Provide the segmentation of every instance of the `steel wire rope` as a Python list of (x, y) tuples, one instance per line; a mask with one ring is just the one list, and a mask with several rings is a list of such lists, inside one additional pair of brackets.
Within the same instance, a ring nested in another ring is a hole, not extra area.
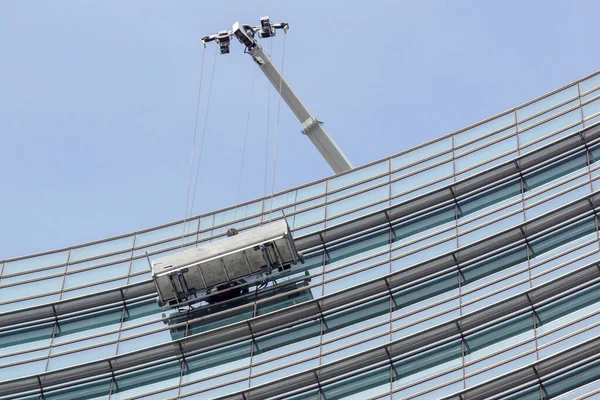
[(195, 145), (197, 136), (197, 132), (198, 120), (201, 96), (202, 85), (204, 68), (205, 60), (206, 48), (203, 46), (201, 61), (200, 76), (198, 87), (196, 107), (194, 126), (193, 133), (193, 139), (191, 149), (190, 164), (188, 177), (185, 210), (183, 224), (182, 236), (182, 240), (181, 247), (183, 247), (185, 235), (185, 227), (187, 220), (189, 205), (189, 201), (193, 168)]
[(283, 45), (282, 49), (281, 68), (279, 87), (278, 91), (279, 95), (277, 110), (276, 127), (275, 135), (274, 152), (273, 161), (272, 180), (270, 202), (269, 218), (269, 222), (271, 222), (271, 217), (273, 206), (273, 197), (274, 193), (275, 177), (277, 162), (277, 157), (278, 143), (280, 124), (280, 119), (281, 103), (282, 95), (281, 97), (283, 79), (284, 69), (285, 50), (286, 46), (286, 38), (288, 34), (284, 33)]
[[(205, 137), (211, 101), (211, 97), (214, 79), (215, 69), (217, 56), (217, 52), (218, 46), (215, 46), (215, 51), (214, 55), (208, 94), (207, 100), (206, 111), (205, 111), (203, 128), (200, 143), (199, 150), (199, 154), (194, 185), (194, 187), (191, 205), (189, 210), (190, 212), (190, 218), (193, 213), (193, 209), (194, 207), (197, 190), (200, 168), (203, 152)], [(185, 223), (184, 225), (184, 233), (185, 231)], [(183, 248), (183, 241), (182, 246)]]
[[(265, 150), (264, 175), (263, 201), (263, 205), (261, 208), (261, 216), (260, 225), (262, 226), (264, 222), (264, 202), (267, 195), (267, 187), (268, 165), (268, 159), (269, 137), (270, 109), (271, 97), (271, 82), (267, 81), (268, 88), (267, 101), (267, 112), (266, 127)], [(273, 36), (269, 40), (270, 47), (269, 50), (270, 55), (274, 54), (273, 53)]]
[[(255, 82), (256, 72), (256, 68), (253, 68), (253, 72), (251, 85), (249, 97), (248, 108), (244, 137), (243, 147), (241, 161), (238, 183), (237, 187), (236, 200), (235, 204), (237, 205), (239, 203), (239, 199), (244, 165), (247, 142), (252, 105), (252, 101)], [(237, 207), (236, 212), (234, 219), (237, 219)]]

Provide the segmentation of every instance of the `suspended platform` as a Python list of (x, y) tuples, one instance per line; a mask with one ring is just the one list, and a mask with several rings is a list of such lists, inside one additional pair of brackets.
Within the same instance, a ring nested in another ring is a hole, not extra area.
[(159, 296), (158, 302), (161, 307), (166, 304), (177, 306), (187, 303), (200, 293), (210, 294), (219, 299), (219, 291), (225, 292), (224, 299), (236, 294), (228, 289), (246, 282), (248, 279), (253, 280), (289, 269), (291, 265), (303, 260), (302, 255), (297, 251), (289, 228), (285, 220), (280, 220), (252, 230), (239, 233), (231, 229), (232, 235), (224, 239), (156, 260), (152, 262), (152, 277)]

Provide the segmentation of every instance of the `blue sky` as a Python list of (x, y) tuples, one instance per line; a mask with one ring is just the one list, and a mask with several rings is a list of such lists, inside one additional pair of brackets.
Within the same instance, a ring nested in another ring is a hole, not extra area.
[[(594, 1), (313, 1), (119, 1), (40, 1), (4, 0), (0, 2), (0, 168), (0, 259), (68, 246), (145, 228), (183, 218), (202, 51), (200, 37), (230, 27), (236, 20), (257, 25), (260, 15), (290, 22), (285, 53), (284, 74), (305, 104), (325, 125), (355, 166), (390, 155), (494, 115), (600, 69), (600, 54), (597, 50), (597, 17), (600, 13), (600, 2)], [(207, 47), (198, 135), (207, 120), (194, 215), (236, 203), (247, 110), (251, 111), (240, 201), (262, 196), (266, 145), (268, 81), (259, 72), (250, 98), (254, 65), (236, 42), (229, 56), (215, 56), (215, 46)], [(305, 136), (292, 113), (282, 105), (275, 189), (280, 190), (330, 175), (329, 168)], [(270, 188), (277, 99), (271, 94), (268, 182)], [(274, 59), (280, 63), (283, 39), (280, 35), (272, 42)], [(209, 110), (206, 113), (212, 64), (216, 62)]]

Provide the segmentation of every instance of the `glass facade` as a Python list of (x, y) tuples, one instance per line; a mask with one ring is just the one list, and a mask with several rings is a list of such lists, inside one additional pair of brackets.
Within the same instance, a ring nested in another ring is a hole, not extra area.
[[(489, 399), (581, 399), (600, 396), (600, 76), (595, 74), (495, 117), (410, 150), (330, 178), (187, 220), (91, 243), (0, 262), (0, 398), (55, 399), (213, 398), (226, 399)], [(200, 303), (192, 310), (158, 308), (148, 261), (223, 238), (228, 228), (249, 229), (285, 217), (292, 229), (297, 246), (307, 260), (262, 288), (218, 304)]]

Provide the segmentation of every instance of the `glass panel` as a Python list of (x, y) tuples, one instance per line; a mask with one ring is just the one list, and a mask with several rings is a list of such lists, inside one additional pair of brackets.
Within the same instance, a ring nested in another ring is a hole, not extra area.
[(112, 281), (90, 286), (84, 287), (83, 288), (66, 291), (63, 292), (62, 297), (63, 300), (88, 294), (95, 293), (123, 286), (127, 284), (127, 278), (123, 279), (119, 279)]
[(332, 194), (327, 194), (327, 201), (332, 202), (340, 198), (345, 196), (368, 188), (387, 183), (389, 180), (389, 175), (385, 175), (387, 176), (380, 177), (364, 183), (341, 190)]
[[(539, 326), (542, 327), (554, 321), (564, 317), (576, 311), (597, 303), (600, 301), (600, 285), (597, 284), (589, 288), (577, 292), (559, 300), (544, 306), (540, 307), (536, 310), (536, 315), (539, 321)], [(540, 333), (544, 333), (544, 329), (540, 329)]]
[(594, 101), (583, 106), (583, 110), (584, 118), (586, 118), (590, 116), (599, 112), (600, 112), (600, 99)]
[(325, 194), (326, 188), (326, 183), (327, 182), (323, 181), (303, 188), (297, 189), (297, 201), (301, 201), (321, 195)]
[(76, 264), (69, 263), (68, 268), (69, 272), (87, 268), (103, 264), (113, 263), (117, 261), (125, 261), (131, 259), (131, 251), (127, 251), (127, 252), (114, 255), (106, 257), (98, 258), (87, 261), (75, 263)]
[(457, 170), (462, 170), (498, 156), (504, 153), (517, 149), (518, 144), (516, 135), (491, 145), (456, 159), (456, 166)]
[(3, 277), (0, 282), (1, 285), (7, 285), (24, 281), (28, 281), (49, 276), (56, 275), (63, 275), (67, 267), (63, 266), (61, 267), (53, 268), (41, 271), (18, 275), (14, 275), (9, 277)]
[(510, 361), (506, 362), (503, 364), (495, 367), (483, 372), (477, 374), (466, 379), (467, 387), (473, 386), (478, 384), (492, 379), (498, 376), (515, 370), (519, 368), (527, 365), (536, 361), (536, 354), (532, 353)]
[(429, 184), (421, 188), (407, 193), (399, 196), (391, 200), (391, 205), (395, 205), (408, 200), (414, 198), (418, 196), (449, 185), (454, 182), (454, 178), (447, 178), (432, 184)]
[(461, 341), (454, 341), (454, 342), (434, 348), (411, 357), (398, 361), (393, 364), (393, 388), (398, 388), (414, 381), (461, 365), (462, 363), (462, 350)]
[(37, 305), (49, 303), (57, 301), (60, 299), (60, 293), (51, 295), (35, 297), (31, 299), (23, 300), (18, 301), (0, 305), (0, 312), (15, 311), (13, 310), (32, 307)]
[(567, 127), (567, 126), (581, 121), (581, 113), (579, 109), (576, 109), (560, 116), (529, 129), (519, 133), (521, 145), (524, 145), (558, 130)]
[[(135, 241), (135, 247), (137, 248), (155, 242), (178, 237), (180, 238), (184, 234), (183, 223), (179, 223), (173, 225), (141, 233), (136, 234)], [(194, 219), (186, 222), (186, 233), (195, 232), (198, 230), (198, 219)]]
[[(392, 239), (395, 248), (406, 242), (404, 239), (410, 238), (410, 241), (416, 240), (429, 234), (438, 231), (449, 228), (454, 227), (455, 223), (455, 209), (453, 205), (424, 215), (397, 225), (393, 229), (393, 237)], [(416, 237), (410, 237), (414, 235)]]
[(583, 124), (579, 124), (558, 132), (549, 136), (530, 145), (526, 146), (521, 145), (522, 150), (521, 151), (521, 155), (535, 150), (560, 139), (566, 137), (575, 132), (577, 132), (583, 128)]
[(67, 289), (104, 280), (106, 280), (128, 275), (130, 261), (92, 269), (75, 273), (67, 274), (65, 285), (65, 289)]
[(600, 96), (600, 89), (597, 89), (581, 97), (581, 102), (584, 103), (592, 99), (594, 99)]
[(462, 268), (462, 273), (465, 286), (485, 277), (519, 264), (527, 260), (527, 250), (525, 246), (521, 246), (518, 248), (509, 250), (497, 255), (467, 266)]
[(555, 108), (549, 111), (528, 120), (518, 125), (519, 130), (521, 131), (544, 120), (548, 119), (555, 115), (559, 114), (562, 112), (575, 107), (579, 107), (579, 100), (577, 99)]
[(101, 399), (107, 399), (110, 392), (111, 384), (111, 379), (104, 379), (99, 381), (87, 384), (73, 386), (66, 389), (49, 392), (45, 390), (44, 393), (44, 400), (85, 400), (92, 399), (96, 400)]
[(432, 143), (418, 148), (403, 154), (395, 157), (391, 159), (392, 170), (395, 170), (422, 160), (427, 157), (430, 157), (434, 155), (452, 150), (452, 137), (448, 137), (443, 139), (440, 139)]
[(115, 355), (117, 346), (115, 343), (103, 346), (66, 354), (49, 358), (48, 370), (52, 370), (66, 367), (72, 365), (90, 362), (99, 359)]
[(466, 153), (467, 153), (476, 148), (478, 148), (486, 144), (502, 138), (508, 136), (512, 135), (516, 133), (516, 129), (513, 125), (512, 127), (494, 134), (488, 136), (482, 139), (459, 148), (455, 149), (455, 157), (459, 157)]
[(90, 312), (84, 316), (59, 320), (56, 330), (54, 344), (56, 345), (68, 341), (86, 337), (114, 330), (118, 330), (120, 326), (121, 320), (122, 309), (119, 307), (110, 310), (99, 312)]
[(580, 81), (580, 85), (581, 93), (584, 93), (598, 86), (600, 86), (600, 74), (597, 74), (581, 82)]
[(270, 358), (279, 357), (285, 354), (296, 352), (301, 349), (319, 344), (321, 329), (321, 325), (320, 321), (312, 321), (281, 330), (275, 333), (256, 338), (254, 342), (254, 350), (253, 359), (254, 363), (259, 363)]
[(538, 113), (544, 110), (566, 101), (570, 99), (578, 97), (579, 94), (577, 85), (573, 85), (556, 93), (545, 97), (533, 103), (523, 107), (517, 110), (518, 121), (520, 121), (530, 116)]
[(325, 283), (324, 294), (327, 295), (337, 291), (343, 290), (349, 287), (359, 285), (390, 273), (390, 267), (388, 263), (387, 263), (361, 271), (348, 276)]
[(465, 348), (466, 354), (471, 355), (465, 360), (468, 362), (482, 357), (482, 355), (487, 355), (504, 348), (510, 347), (523, 338), (519, 338), (520, 334), (527, 333), (533, 338), (533, 317), (532, 313), (527, 313), (491, 327), (479, 332), (469, 335), (465, 339)]
[(292, 216), (287, 217), (286, 219), (291, 228), (292, 227), (295, 228), (313, 223), (319, 221), (323, 220), (325, 217), (325, 207), (323, 206), (296, 214)]
[(32, 257), (19, 260), (6, 262), (4, 268), (3, 275), (9, 275), (41, 268), (63, 264), (67, 263), (68, 251), (63, 251), (61, 252), (48, 254), (40, 256)]
[(410, 176), (406, 177), (394, 182), (391, 185), (391, 191), (392, 195), (400, 194), (416, 187), (418, 187), (424, 184), (453, 174), (453, 162), (448, 162)]
[[(318, 345), (305, 350), (289, 353), (284, 356), (273, 359), (265, 363), (259, 364), (254, 364), (252, 368), (252, 374), (255, 376), (262, 373), (280, 368), (299, 361), (311, 358), (318, 358), (319, 354), (319, 348)], [(256, 385), (263, 381), (260, 377), (256, 378), (252, 377), (252, 385)]]
[(515, 214), (499, 220), (464, 234), (459, 237), (459, 246), (465, 246), (472, 243), (495, 234), (523, 222), (524, 219), (522, 211)]
[(51, 278), (24, 284), (9, 286), (0, 286), (0, 302), (18, 299), (24, 297), (28, 297), (50, 292), (60, 291), (62, 287), (64, 276), (58, 276), (60, 277)]
[(343, 175), (335, 177), (329, 180), (328, 185), (328, 193), (341, 188), (373, 177), (379, 175), (389, 173), (388, 161), (386, 160), (368, 167), (359, 169)]
[(111, 399), (116, 399), (121, 400), (133, 396), (139, 395), (171, 386), (178, 385), (180, 374), (180, 361), (171, 361), (155, 367), (147, 368), (131, 373), (117, 376), (115, 383), (113, 387)]
[(492, 120), (478, 125), (465, 131), (459, 133), (455, 135), (455, 146), (460, 146), (466, 143), (483, 137), (490, 133), (515, 124), (515, 118), (514, 113), (511, 112), (503, 115)]
[(390, 367), (386, 367), (380, 368), (348, 378), (333, 384), (325, 386), (322, 390), (324, 400), (351, 399), (365, 399), (373, 396), (377, 396), (389, 392), (390, 388)]
[(389, 197), (389, 189), (387, 185), (368, 191), (327, 205), (327, 216), (331, 217), (350, 210), (381, 200)]
[(392, 179), (399, 178), (397, 177), (405, 176), (417, 171), (429, 168), (432, 166), (452, 159), (452, 154), (453, 153), (450, 152), (431, 158), (427, 160), (410, 166), (397, 171), (392, 173)]
[(424, 391), (431, 390), (431, 388), (435, 387), (453, 380), (459, 380), (459, 381), (425, 393), (414, 397), (410, 397), (411, 400), (428, 400), (444, 398), (450, 394), (457, 392), (464, 388), (462, 379), (462, 369), (456, 370), (414, 385), (395, 393), (393, 399), (396, 400), (405, 399), (413, 395)]
[(561, 195), (541, 203), (526, 210), (526, 217), (528, 220), (557, 209), (590, 193), (591, 189), (589, 184), (587, 184), (571, 190)]
[(8, 367), (0, 368), (0, 377), (2, 377), (2, 381), (30, 375), (37, 374), (44, 372), (46, 367), (47, 359), (26, 363), (22, 363)]
[(71, 254), (69, 258), (69, 262), (72, 262), (109, 253), (117, 252), (123, 250), (128, 249), (133, 247), (133, 236), (129, 236), (123, 238), (117, 239), (77, 248), (71, 249)]
[(482, 165), (480, 165), (471, 169), (466, 172), (464, 172), (457, 174), (456, 179), (458, 181), (474, 175), (480, 172), (488, 170), (495, 166), (500, 165), (517, 157), (519, 152), (514, 152), (507, 155), (488, 161)]
[(252, 385), (258, 385), (270, 382), (271, 381), (285, 377), (299, 371), (302, 371), (316, 367), (319, 365), (319, 358), (315, 356), (315, 358), (296, 364), (289, 366), (284, 367), (280, 367), (267, 373), (266, 374), (252, 377)]
[(579, 153), (554, 163), (538, 171), (525, 175), (526, 191), (531, 191), (543, 185), (556, 179), (574, 172), (587, 166), (587, 160), (585, 152), (579, 152)]
[[(550, 398), (552, 398), (583, 386), (600, 379), (600, 361), (596, 361), (563, 374), (544, 383), (544, 387)], [(577, 395), (572, 392), (568, 398), (574, 399)], [(580, 395), (590, 391), (590, 387), (584, 392), (577, 393)]]
[(47, 346), (50, 344), (51, 338), (53, 331), (54, 323), (50, 323), (46, 324), (14, 330), (11, 330), (7, 332), (0, 333), (0, 355), (3, 355), (18, 351), (26, 350), (31, 348)]

